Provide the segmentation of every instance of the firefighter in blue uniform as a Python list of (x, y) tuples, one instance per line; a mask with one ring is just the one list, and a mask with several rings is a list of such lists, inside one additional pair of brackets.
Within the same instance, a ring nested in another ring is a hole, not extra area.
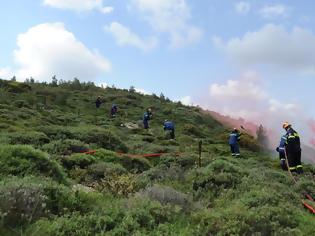
[(289, 166), (289, 170), (292, 172), (296, 172), (299, 174), (303, 173), (303, 167), (301, 163), (301, 154), (300, 139), (299, 135), (292, 127), (288, 122), (283, 123), (283, 127), (286, 131), (286, 133), (283, 137), (285, 144), (285, 150), (288, 161)]
[(171, 121), (165, 120), (163, 127), (164, 127), (164, 131), (170, 131), (170, 135), (171, 139), (175, 139), (175, 126), (173, 122)]
[(239, 146), (239, 142), (241, 134), (235, 127), (231, 133), (230, 132), (229, 139), (229, 143), (231, 150), (232, 156), (238, 156), (240, 155)]
[(278, 147), (277, 146), (276, 150), (279, 154), (280, 165), (283, 170), (287, 170), (287, 167), (285, 155), (285, 143), (286, 139), (285, 135), (281, 137), (280, 143)]
[(100, 107), (102, 103), (101, 97), (99, 96), (98, 96), (95, 102), (96, 108), (100, 108)]
[(152, 113), (151, 108), (148, 108), (146, 112), (144, 113), (143, 118), (143, 123), (144, 129), (149, 129), (149, 120), (153, 119), (152, 118)]
[(111, 117), (114, 117), (112, 118), (116, 117), (116, 113), (118, 112), (118, 109), (116, 104), (112, 104), (111, 111)]

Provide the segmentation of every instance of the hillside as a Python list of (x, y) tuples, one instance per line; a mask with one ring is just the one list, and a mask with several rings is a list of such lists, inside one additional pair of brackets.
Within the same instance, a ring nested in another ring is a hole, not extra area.
[[(163, 96), (141, 95), (132, 90), (124, 90), (113, 88), (104, 89), (96, 87), (91, 83), (81, 83), (77, 81), (48, 84), (24, 83), (0, 80), (0, 235), (186, 235), (315, 235), (315, 216), (310, 214), (301, 204), (302, 193), (306, 191), (315, 197), (315, 168), (310, 165), (305, 165), (305, 174), (298, 177), (298, 183), (294, 184), (288, 173), (281, 171), (277, 159), (267, 154), (259, 152), (260, 148), (253, 137), (243, 134), (241, 148), (242, 155), (238, 158), (231, 157), (227, 143), (228, 129), (198, 107), (189, 107), (171, 101)], [(176, 127), (176, 140), (170, 140), (161, 126), (165, 119), (174, 120)], [(152, 108), (153, 118), (150, 124), (152, 128), (148, 133), (140, 126), (143, 113), (148, 107)], [(110, 119), (109, 112), (112, 103), (118, 104), (118, 116)], [(96, 110), (94, 102), (97, 96), (101, 96), (104, 102), (100, 109)], [(198, 164), (198, 142), (202, 140), (201, 168)], [(163, 153), (160, 157), (141, 157), (141, 155)], [(91, 154), (78, 153), (83, 150), (94, 150)]]
[[(247, 132), (253, 136), (256, 136), (256, 132), (259, 126), (240, 118), (239, 119), (235, 119), (231, 117), (222, 115), (219, 113), (212, 111), (206, 111), (206, 113), (210, 114), (214, 119), (218, 121), (226, 127), (230, 127), (230, 128), (242, 126), (246, 128), (246, 132)], [(312, 147), (303, 143), (302, 144), (302, 158), (305, 163), (314, 164), (315, 164), (315, 149)], [(270, 150), (274, 150), (273, 151), (276, 156), (276, 153), (274, 149), (279, 145), (279, 134), (276, 135), (274, 132), (269, 132)]]

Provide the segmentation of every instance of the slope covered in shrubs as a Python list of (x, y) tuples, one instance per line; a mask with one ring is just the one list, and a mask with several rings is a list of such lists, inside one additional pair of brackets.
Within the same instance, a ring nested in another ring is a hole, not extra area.
[[(315, 235), (315, 217), (305, 210), (301, 204), (302, 193), (306, 191), (315, 197), (315, 167), (306, 164), (305, 174), (298, 177), (298, 183), (294, 185), (288, 174), (280, 169), (277, 159), (270, 154), (259, 152), (261, 148), (253, 137), (243, 134), (241, 149), (242, 155), (238, 158), (231, 158), (227, 142), (228, 130), (198, 107), (190, 107), (177, 103), (173, 103), (163, 96), (136, 94), (133, 89), (129, 91), (112, 88), (100, 89), (90, 83), (64, 82), (58, 85), (54, 84), (21, 83), (0, 80), (0, 235), (113, 235)], [(173, 120), (176, 125), (176, 140), (169, 140), (169, 136), (163, 131), (162, 124), (165, 119)], [(154, 111), (150, 131), (143, 130), (141, 126), (142, 113), (149, 107)], [(119, 110), (117, 117), (111, 118), (108, 113), (112, 103), (118, 104)], [(198, 142), (203, 141), (201, 166), (198, 165)], [(102, 96), (103, 103), (100, 109), (96, 109), (94, 102), (98, 95)], [(164, 153), (159, 157), (142, 157), (138, 155), (150, 153)], [(80, 153), (87, 150), (96, 151), (89, 154)]]

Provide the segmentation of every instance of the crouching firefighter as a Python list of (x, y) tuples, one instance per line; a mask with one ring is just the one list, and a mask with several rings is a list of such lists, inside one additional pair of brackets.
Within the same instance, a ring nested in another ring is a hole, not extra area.
[(285, 152), (288, 160), (289, 170), (292, 172), (296, 172), (299, 174), (303, 173), (303, 167), (301, 163), (301, 154), (300, 139), (299, 135), (292, 127), (288, 122), (283, 123), (283, 127), (286, 131), (286, 133), (283, 137), (285, 142)]
[(231, 133), (230, 132), (229, 139), (229, 143), (231, 150), (232, 156), (238, 156), (240, 155), (239, 146), (239, 142), (241, 134), (235, 127)]
[(282, 169), (283, 170), (287, 170), (287, 167), (285, 153), (285, 143), (286, 139), (285, 136), (282, 136), (280, 142), (279, 146), (276, 149), (276, 150), (279, 154), (280, 165)]
[(110, 113), (112, 118), (116, 117), (117, 111), (118, 113), (118, 108), (116, 104), (112, 104), (112, 105)]
[(175, 126), (173, 122), (171, 121), (165, 120), (163, 127), (164, 127), (164, 131), (169, 131), (170, 133), (170, 135), (171, 139), (175, 139)]

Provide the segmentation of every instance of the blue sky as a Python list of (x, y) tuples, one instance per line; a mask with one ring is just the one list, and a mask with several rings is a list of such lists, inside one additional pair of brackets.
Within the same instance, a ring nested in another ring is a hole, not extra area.
[(141, 90), (158, 94), (162, 92), (172, 99), (179, 99), (188, 104), (192, 103), (236, 117), (241, 116), (257, 122), (265, 122), (269, 127), (289, 119), (298, 124), (315, 118), (314, 97), (315, 53), (315, 20), (314, 13), (315, 2), (308, 0), (266, 1), (196, 0), (12, 0), (1, 1), (0, 16), (0, 77), (7, 79), (15, 75), (21, 80), (31, 76), (40, 81), (49, 80), (55, 73), (59, 79), (69, 80), (74, 77), (119, 87), (128, 88), (132, 85)]

